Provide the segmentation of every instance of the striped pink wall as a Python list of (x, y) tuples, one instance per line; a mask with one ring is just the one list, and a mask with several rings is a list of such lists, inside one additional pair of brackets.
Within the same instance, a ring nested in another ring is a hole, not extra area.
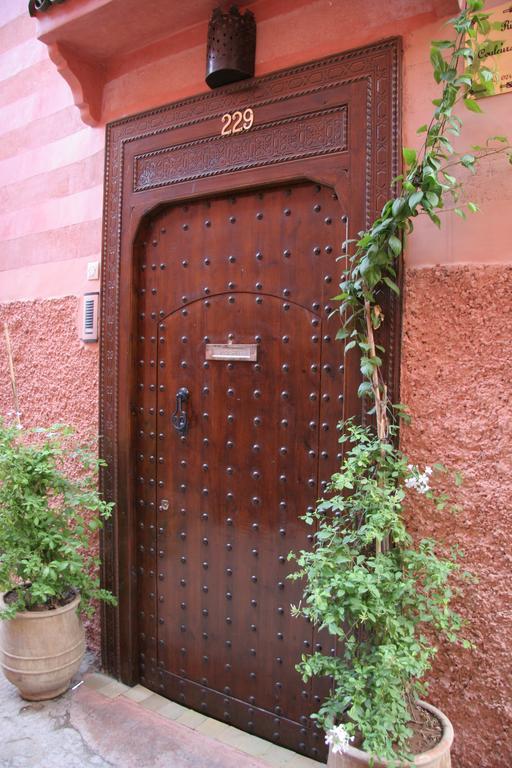
[(81, 294), (85, 290), (96, 290), (99, 284), (85, 280), (87, 262), (100, 259), (101, 233), (104, 127), (90, 128), (82, 123), (69, 88), (49, 59), (46, 46), (37, 40), (37, 22), (28, 16), (26, 0), (9, 0), (0, 11), (0, 302)]
[[(100, 259), (104, 127), (86, 127), (73, 103), (71, 90), (48, 57), (46, 46), (37, 41), (37, 22), (28, 16), (26, 0), (9, 0), (0, 6), (0, 244), (0, 301), (80, 294), (97, 286), (85, 281), (86, 262)], [(404, 143), (416, 144), (415, 127), (423, 121), (434, 93), (428, 59), (429, 40), (445, 33), (429, 2), (392, 2), (393, 22), (381, 18), (372, 0), (361, 0), (356, 8), (349, 3), (314, 0), (295, 3), (272, 0), (255, 0), (254, 5), (258, 20), (257, 70), (260, 74), (395, 34), (404, 35)], [(116, 59), (108, 67), (104, 98), (104, 119), (111, 119), (204, 90), (203, 74), (205, 21), (139, 51)], [(471, 197), (482, 204), (484, 215), (464, 223), (451, 218), (441, 233), (429, 232), (428, 236), (415, 238), (407, 252), (407, 261), (416, 266), (455, 263), (503, 263), (512, 260), (507, 233), (507, 213), (512, 195), (504, 163), (497, 160), (487, 163), (480, 177), (471, 183)], [(466, 114), (470, 129), (467, 142), (480, 142), (486, 135), (502, 133), (511, 120), (510, 100), (503, 96), (486, 101), (486, 123), (478, 116)], [(485, 230), (486, 248), (479, 242)]]

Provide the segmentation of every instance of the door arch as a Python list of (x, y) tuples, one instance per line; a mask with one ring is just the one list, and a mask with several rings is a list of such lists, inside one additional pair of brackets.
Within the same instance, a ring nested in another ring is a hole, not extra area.
[[(397, 172), (398, 41), (393, 40), (234, 86), (112, 124), (108, 129), (102, 306), (101, 415), (102, 454), (108, 463), (101, 480), (106, 497), (116, 502), (116, 512), (102, 537), (103, 583), (121, 596), (118, 609), (104, 608), (102, 620), (103, 659), (107, 670), (129, 683), (145, 678), (143, 683), (200, 709), (205, 702), (207, 712), (313, 756), (322, 754), (308, 717), (318, 691), (291, 692), (283, 709), (273, 690), (271, 699), (220, 680), (211, 688), (209, 675), (200, 674), (201, 658), (196, 658), (197, 675), (165, 654), (165, 616), (158, 610), (160, 574), (179, 573), (178, 565), (161, 571), (143, 558), (159, 554), (159, 535), (164, 536), (163, 561), (173, 549), (157, 525), (158, 495), (153, 498), (155, 520), (139, 519), (137, 477), (154, 481), (152, 492), (158, 494), (159, 474), (135, 472), (139, 408), (163, 410), (168, 428), (172, 397), (163, 406), (139, 404), (140, 384), (159, 387), (159, 380), (143, 380), (135, 362), (143, 361), (142, 370), (167, 375), (167, 359), (139, 354), (141, 309), (138, 304), (143, 289), (150, 320), (167, 327), (171, 314), (178, 318), (195, 307), (225, 303), (224, 320), (231, 328), (218, 327), (220, 336), (238, 333), (229, 310), (231, 297), (235, 306), (268, 299), (269, 319), (280, 302), (274, 324), (295, 313), (304, 327), (315, 318), (325, 324), (328, 301), (337, 291), (336, 256), (341, 256), (347, 217), (350, 236), (363, 228), (388, 196), (389, 184)], [(191, 251), (173, 255), (172, 269), (159, 252), (167, 228), (161, 221), (186, 207), (196, 216), (196, 224), (182, 220), (173, 241), (186, 251), (185, 234), (201, 231)], [(345, 417), (359, 411), (357, 366), (348, 364), (340, 393), (338, 380), (331, 394), (320, 389), (315, 393), (320, 405), (342, 393)], [(244, 105), (254, 108), (255, 130), (242, 137), (219, 137), (221, 114)], [(397, 324), (391, 296), (383, 296), (389, 388), (397, 385)], [(207, 211), (208, 205), (230, 233), (245, 219), (247, 252), (242, 255), (229, 249), (229, 235), (223, 234)], [(207, 237), (215, 230), (222, 268), (205, 283)], [(322, 330), (320, 360), (316, 363), (323, 371), (325, 347), (340, 357), (331, 333)], [(323, 448), (320, 430), (317, 457), (325, 450), (329, 461), (337, 461), (335, 448)], [(283, 337), (294, 335), (288, 327), (269, 345), (284, 350)], [(261, 608), (261, 597), (251, 597), (249, 580), (247, 611)], [(272, 404), (286, 407), (279, 381)], [(199, 273), (190, 270), (191, 255), (204, 261)], [(277, 502), (279, 474), (267, 483)], [(244, 215), (228, 214), (228, 206), (240, 206), (243, 199)], [(190, 405), (197, 430), (197, 391)], [(270, 240), (258, 247), (258, 225)], [(329, 242), (319, 241), (321, 228), (333, 233)], [(264, 651), (275, 660), (281, 658), (268, 642)], [(253, 525), (247, 506), (238, 520)], [(272, 266), (273, 278), (262, 277), (263, 264)], [(156, 607), (146, 609), (144, 601), (151, 593)], [(232, 489), (219, 485), (215, 493), (235, 493)], [(184, 649), (173, 639), (170, 654)], [(197, 346), (195, 360), (202, 360), (205, 350)], [(320, 209), (315, 211), (314, 193), (321, 196)], [(195, 573), (196, 585), (210, 589)], [(156, 424), (153, 435), (168, 434)], [(284, 683), (273, 672), (270, 683)], [(168, 381), (173, 396), (176, 376)], [(273, 201), (265, 219), (265, 201)], [(286, 541), (286, 552), (297, 544)], [(322, 269), (331, 258), (332, 269)], [(298, 300), (300, 290), (309, 297)]]

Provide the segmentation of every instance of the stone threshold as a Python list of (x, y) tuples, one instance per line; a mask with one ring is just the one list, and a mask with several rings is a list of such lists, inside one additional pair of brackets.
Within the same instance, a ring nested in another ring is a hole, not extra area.
[(192, 732), (196, 732), (220, 744), (237, 750), (250, 758), (255, 758), (264, 766), (271, 768), (319, 768), (320, 763), (238, 729), (220, 721), (213, 719), (165, 698), (140, 685), (130, 687), (101, 673), (92, 673), (85, 676), (84, 685), (96, 693), (109, 699), (121, 698), (126, 699), (144, 710), (149, 711)]

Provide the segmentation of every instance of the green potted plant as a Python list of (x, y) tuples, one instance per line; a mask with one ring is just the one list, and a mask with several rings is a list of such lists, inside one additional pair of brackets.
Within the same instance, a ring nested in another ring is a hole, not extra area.
[(72, 438), (72, 429), (58, 424), (48, 429), (23, 430), (19, 424), (9, 425), (0, 420), (0, 592), (0, 663), (7, 679), (17, 686), (23, 699), (36, 700), (52, 698), (65, 691), (79, 667), (85, 648), (84, 631), (79, 614), (92, 615), (95, 600), (115, 601), (111, 593), (100, 588), (98, 572), (99, 559), (90, 554), (91, 538), (111, 514), (111, 505), (103, 500), (97, 491), (96, 474), (100, 462), (89, 447), (76, 447)]
[[(474, 173), (478, 160), (504, 150), (512, 163), (508, 139), (499, 135), (465, 153), (456, 153), (450, 141), (459, 136), (462, 122), (455, 109), (459, 104), (473, 112), (482, 112), (476, 96), (492, 93), (494, 73), (486, 64), (486, 56), (497, 44), (487, 38), (493, 27), (482, 0), (470, 0), (452, 22), (453, 39), (433, 41), (430, 55), (435, 80), (443, 88), (430, 121), (417, 130), (423, 141), (420, 150), (404, 148), (404, 174), (397, 179), (401, 192), (386, 203), (379, 218), (357, 239), (337, 297), (341, 322), (337, 338), (344, 341), (346, 350), (359, 349), (362, 380), (358, 393), (368, 404), (369, 426), (361, 426), (352, 420), (341, 424), (344, 457), (340, 471), (332, 476), (328, 495), (303, 520), (316, 528), (312, 550), (289, 555), (299, 566), (291, 578), (304, 580), (304, 599), (293, 610), (338, 639), (340, 654), (328, 657), (319, 652), (304, 656), (297, 668), (305, 681), (314, 676), (326, 676), (332, 681), (330, 694), (313, 717), (325, 730), (331, 768), (420, 765), (431, 768), (448, 768), (454, 730), (441, 712), (422, 700), (427, 691), (426, 677), (436, 653), (438, 639), (470, 647), (461, 634), (463, 619), (450, 605), (461, 584), (460, 552), (432, 539), (413, 540), (406, 527), (407, 514), (413, 516), (415, 504), (432, 504), (441, 511), (451, 504), (447, 488), (450, 475), (440, 463), (422, 468), (412, 465), (399, 448), (400, 424), (409, 418), (405, 406), (391, 403), (381, 369), (385, 351), (377, 342), (378, 329), (384, 319), (381, 304), (384, 289), (398, 293), (397, 268), (405, 237), (413, 231), (414, 220), (420, 213), (441, 227), (441, 214), (451, 209), (462, 218), (479, 210), (473, 202), (459, 203), (464, 186), (454, 174), (458, 166)], [(454, 474), (455, 488), (461, 479)]]

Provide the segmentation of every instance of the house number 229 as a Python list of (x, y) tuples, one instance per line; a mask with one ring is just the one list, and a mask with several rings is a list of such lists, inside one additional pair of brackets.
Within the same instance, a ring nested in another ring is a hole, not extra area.
[(224, 114), (221, 119), (222, 125), (221, 132), (221, 136), (226, 136), (249, 130), (253, 126), (254, 118), (254, 114), (252, 108), (247, 108), (243, 111), (238, 111)]

